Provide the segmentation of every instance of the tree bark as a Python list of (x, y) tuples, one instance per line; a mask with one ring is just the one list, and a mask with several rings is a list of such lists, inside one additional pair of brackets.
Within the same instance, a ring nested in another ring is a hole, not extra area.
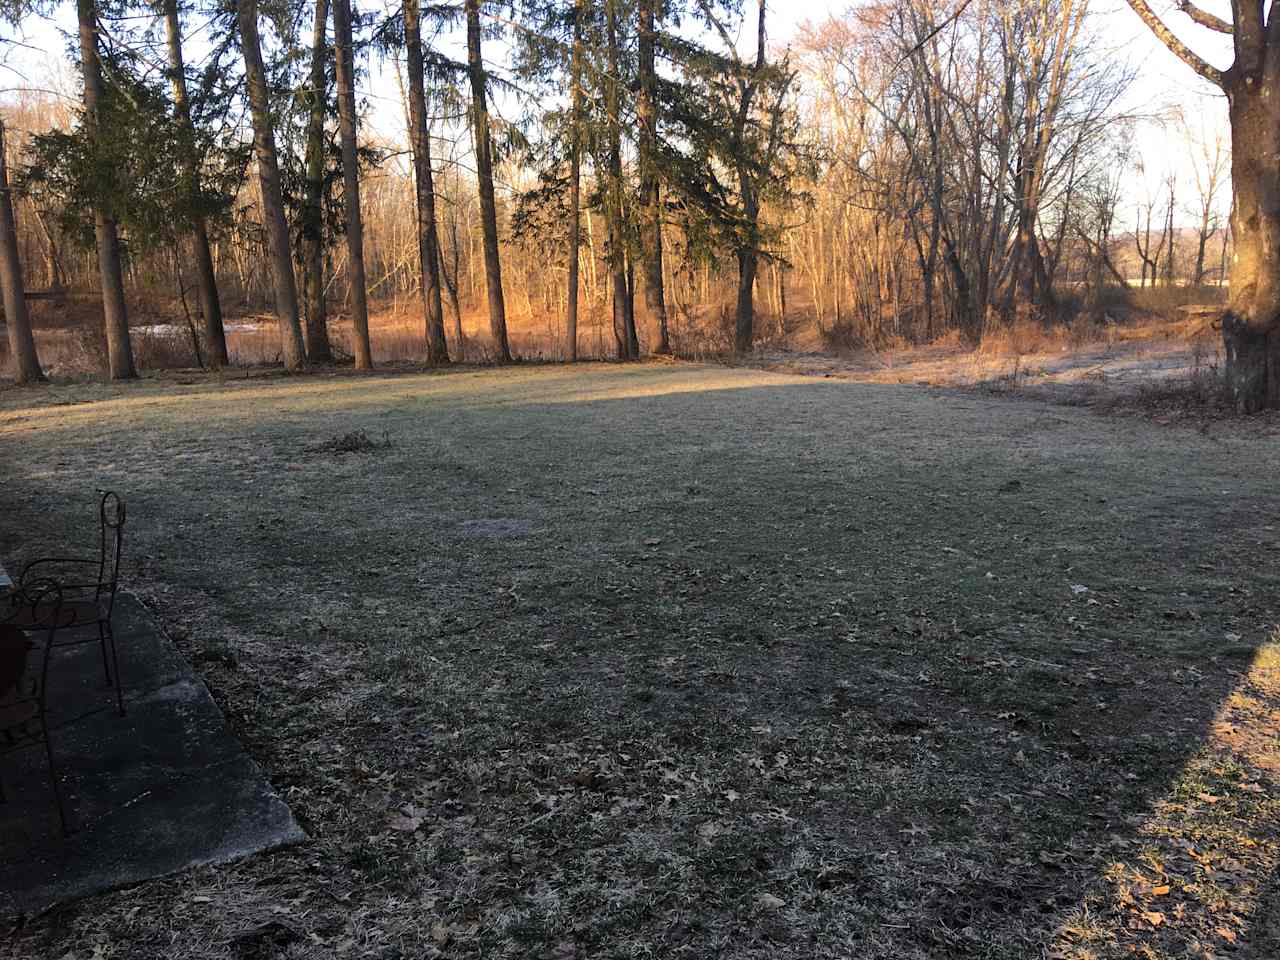
[(747, 247), (739, 250), (737, 255), (739, 274), (735, 315), (735, 353), (749, 353), (753, 345), (754, 321), (754, 289), (758, 266), (758, 252), (755, 247)]
[(509, 363), (512, 359), (508, 337), (503, 293), (492, 158), (486, 90), (486, 75), (481, 52), (480, 0), (466, 0), (465, 8), (467, 28), (468, 68), (472, 97), (472, 122), (481, 213), (485, 267), (491, 333), (500, 363)]
[[(108, 351), (108, 368), (111, 379), (130, 379), (137, 376), (129, 335), (119, 238), (116, 221), (99, 208), (94, 211), (97, 256), (102, 289), (105, 334)], [(98, 44), (97, 8), (95, 0), (77, 0), (79, 38), (83, 72), (85, 120), (92, 139), (96, 139), (99, 108), (105, 95)]]
[(38, 357), (25, 300), (25, 290), (8, 175), (4, 124), (0, 120), (0, 277), (12, 370), (15, 382), (21, 384), (41, 381), (45, 379)]
[(606, 85), (608, 200), (606, 205), (609, 219), (609, 261), (612, 281), (614, 327), (619, 360), (638, 359), (637, 337), (634, 328), (634, 309), (632, 288), (627, 279), (626, 234), (624, 211), (620, 86), (620, 54), (615, 0), (607, 0), (606, 31), (608, 74), (604, 79)]
[(354, 86), (354, 57), (350, 5), (349, 0), (332, 0), (336, 55), (336, 74), (344, 184), (344, 204), (346, 216), (346, 237), (351, 297), (355, 366), (356, 370), (370, 370), (373, 366), (369, 329), (368, 308), (357, 143), (357, 119)]
[[(228, 358), (222, 315), (206, 222), (202, 216), (196, 216), (191, 226), (191, 236), (195, 265), (199, 303), (203, 322), (204, 353), (207, 364), (216, 369), (226, 365)], [(199, 177), (188, 94), (177, 0), (163, 0), (168, 52), (172, 76), (171, 81), (177, 121), (185, 139), (184, 172), (188, 189), (193, 190), (199, 183)]]
[(420, 288), (424, 306), (428, 360), (432, 364), (446, 364), (450, 362), (444, 327), (437, 220), (429, 129), (427, 125), (423, 55), (420, 27), (420, 0), (404, 0), (405, 45), (407, 62), (410, 138), (415, 179), (415, 197), (420, 268)]
[(1246, 413), (1280, 406), (1280, 171), (1274, 159), (1280, 155), (1280, 117), (1274, 105), (1280, 94), (1280, 78), (1234, 77), (1227, 87), (1232, 138), (1232, 179), (1234, 191), (1231, 219), (1233, 242), (1230, 295), (1222, 325), (1228, 382), (1236, 408)]
[(582, 75), (582, 21), (586, 14), (586, 0), (577, 0), (574, 17), (572, 63), (571, 67), (572, 103), (571, 162), (569, 196), (570, 215), (566, 315), (566, 346), (567, 360), (574, 363), (578, 358), (578, 326), (579, 280), (581, 245), (581, 171), (583, 104)]
[(653, 352), (668, 356), (671, 352), (668, 329), (668, 319), (663, 281), (663, 256), (661, 188), (657, 164), (656, 72), (655, 61), (655, 0), (640, 0), (638, 7), (639, 28), (638, 37), (639, 94), (637, 111), (639, 122), (639, 159), (641, 175), (640, 192), (644, 209), (644, 234), (641, 245), (643, 253), (646, 307), (657, 328), (657, 343)]
[(258, 31), (257, 0), (237, 0), (237, 16), (244, 58), (254, 144), (269, 256), (271, 263), (275, 309), (280, 331), (284, 364), (287, 370), (304, 370), (307, 364), (305, 350), (299, 322), (297, 294), (290, 248), (290, 237), (284, 209), (274, 135), (271, 123), (269, 99)]
[(303, 301), (305, 308), (305, 343), (308, 360), (312, 363), (328, 363), (332, 361), (332, 346), (328, 335), (324, 269), (325, 125), (327, 98), (327, 26), (329, 15), (328, 0), (316, 0), (315, 6), (308, 97), (309, 108), (305, 154), (305, 176), (301, 231), (303, 270)]

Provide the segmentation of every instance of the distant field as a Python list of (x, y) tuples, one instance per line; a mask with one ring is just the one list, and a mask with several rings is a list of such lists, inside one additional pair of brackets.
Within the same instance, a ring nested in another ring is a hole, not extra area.
[[(95, 487), (118, 489), (130, 502), (127, 577), (204, 674), (232, 723), (314, 840), (295, 849), (94, 899), (0, 939), (0, 957), (365, 957), (1018, 958), (1280, 956), (1280, 515), (1280, 443), (1264, 421), (1199, 431), (1028, 400), (1016, 402), (954, 390), (671, 364), (520, 368), (408, 375), (212, 378), (0, 390), (0, 550), (6, 566), (88, 533)], [(272, 922), (281, 947), (251, 935)]]

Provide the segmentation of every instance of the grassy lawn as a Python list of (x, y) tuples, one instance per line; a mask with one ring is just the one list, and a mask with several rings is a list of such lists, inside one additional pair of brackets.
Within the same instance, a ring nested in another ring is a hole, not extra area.
[[(477, 957), (487, 958), (1280, 957), (1280, 511), (1280, 444), (1260, 422), (1205, 432), (973, 394), (677, 364), (102, 386), (0, 391), (0, 546), (8, 563), (87, 533), (95, 487), (115, 487), (130, 501), (127, 577), (202, 672), (240, 735), (314, 840), (296, 849), (146, 885), (64, 909), (0, 940), (0, 955), (56, 958)], [(361, 429), (373, 445), (331, 442)]]

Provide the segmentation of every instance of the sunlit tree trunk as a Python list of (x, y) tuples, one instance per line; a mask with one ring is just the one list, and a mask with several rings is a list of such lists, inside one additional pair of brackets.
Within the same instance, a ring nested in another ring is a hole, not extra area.
[(759, 258), (759, 196), (755, 175), (748, 161), (745, 143), (746, 129), (759, 83), (759, 76), (764, 69), (766, 52), (766, 0), (758, 0), (757, 53), (753, 73), (742, 89), (734, 136), (737, 145), (739, 190), (746, 233), (736, 251), (739, 271), (735, 318), (735, 353), (747, 353), (752, 350), (754, 341), (754, 288)]
[(308, 117), (305, 162), (306, 170), (301, 230), (303, 270), (303, 299), (305, 306), (305, 341), (308, 360), (313, 363), (329, 363), (332, 359), (332, 349), (328, 334), (324, 263), (325, 125), (327, 97), (327, 26), (329, 13), (328, 0), (316, 0), (315, 5), (308, 95)]
[(0, 277), (12, 370), (15, 381), (20, 384), (41, 381), (45, 379), (38, 357), (25, 300), (25, 289), (8, 176), (4, 124), (0, 120)]
[[(199, 215), (192, 223), (191, 235), (199, 301), (203, 324), (204, 351), (207, 363), (214, 368), (225, 366), (228, 358), (221, 308), (206, 222)], [(183, 171), (190, 189), (198, 184), (197, 158), (194, 153), (194, 134), (189, 103), (177, 0), (163, 0), (171, 81), (177, 121), (186, 139)]]
[(1268, 77), (1260, 83), (1251, 84), (1240, 78), (1228, 91), (1232, 134), (1232, 178), (1234, 193), (1231, 219), (1233, 251), (1228, 309), (1222, 324), (1228, 372), (1237, 405), (1244, 412), (1280, 407), (1280, 165), (1276, 164), (1280, 153), (1280, 77)]
[(357, 121), (354, 84), (354, 57), (350, 5), (349, 0), (333, 0), (333, 15), (336, 55), (336, 73), (344, 183), (344, 201), (353, 329), (353, 344), (356, 370), (370, 370), (373, 364), (370, 340), (364, 248), (364, 238), (357, 143)]
[[(98, 265), (101, 283), (105, 334), (108, 351), (108, 368), (111, 379), (130, 379), (137, 376), (129, 335), (120, 246), (116, 222), (99, 208), (94, 213)], [(85, 122), (91, 137), (96, 138), (99, 111), (105, 96), (98, 43), (97, 7), (95, 0), (77, 0), (78, 26), (84, 89)]]
[(420, 268), (420, 286), (424, 305), (428, 359), (433, 364), (449, 363), (449, 356), (445, 335), (441, 289), (439, 246), (430, 139), (426, 115), (425, 87), (422, 44), (420, 29), (420, 0), (404, 0), (405, 41), (407, 62), (410, 138), (413, 157), (417, 233)]
[(258, 31), (257, 0), (238, 0), (237, 16), (246, 73), (246, 80), (267, 244), (272, 274), (275, 309), (280, 331), (282, 353), (286, 370), (301, 370), (306, 368), (306, 355), (299, 322), (297, 295), (291, 255), (289, 232), (284, 209), (274, 135), (271, 122), (269, 98)]
[(486, 90), (486, 74), (482, 56), (480, 14), (480, 0), (465, 0), (468, 54), (468, 69), (472, 98), (471, 120), (475, 149), (475, 159), (480, 199), (485, 268), (491, 333), (499, 362), (506, 363), (512, 360), (507, 330), (497, 223), (496, 203)]
[(607, 211), (609, 219), (609, 260), (613, 301), (613, 321), (619, 359), (635, 359), (637, 355), (632, 289), (627, 279), (626, 237), (624, 210), (621, 118), (620, 61), (616, 0), (607, 0), (606, 31), (608, 74), (603, 80), (606, 84), (608, 191)]
[(569, 197), (569, 244), (567, 268), (566, 333), (566, 354), (569, 361), (576, 361), (578, 357), (578, 329), (579, 279), (581, 248), (581, 174), (583, 109), (582, 66), (583, 45), (582, 38), (582, 21), (586, 14), (586, 0), (576, 0), (571, 73), (572, 120)]
[(1280, 10), (1273, 6), (1265, 12), (1262, 3), (1232, 3), (1232, 21), (1224, 21), (1186, 1), (1178, 6), (1200, 26), (1232, 37), (1235, 63), (1226, 71), (1218, 70), (1194, 53), (1170, 31), (1144, 0), (1128, 0), (1130, 6), (1164, 45), (1206, 80), (1217, 85), (1227, 96), (1231, 134), (1233, 201), (1231, 219), (1233, 250), (1229, 301), (1222, 322), (1227, 377), (1236, 408), (1245, 413), (1280, 407), (1280, 163), (1280, 109)]
[(670, 354), (668, 319), (663, 282), (663, 257), (661, 185), (657, 165), (657, 132), (655, 42), (655, 0), (640, 0), (638, 7), (639, 26), (638, 39), (639, 95), (638, 99), (640, 183), (641, 202), (644, 208), (642, 248), (644, 261), (644, 283), (646, 308), (656, 326), (658, 342), (653, 350), (658, 354)]

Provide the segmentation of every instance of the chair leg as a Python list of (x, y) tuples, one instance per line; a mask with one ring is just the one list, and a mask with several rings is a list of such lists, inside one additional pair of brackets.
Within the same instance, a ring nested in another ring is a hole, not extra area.
[(106, 638), (110, 646), (113, 673), (115, 678), (118, 712), (121, 717), (126, 716), (126, 710), (123, 699), (123, 689), (122, 678), (119, 667), (116, 641), (111, 623), (107, 621), (105, 625)]
[(109, 628), (109, 623), (104, 630), (104, 622), (100, 619), (97, 624), (104, 670), (107, 685), (110, 686), (112, 682), (112, 672), (109, 664), (108, 657), (106, 633)]
[(50, 778), (58, 813), (61, 830), (64, 837), (69, 836), (70, 832), (67, 821), (60, 781), (54, 758), (49, 732), (42, 712), (41, 723)]

